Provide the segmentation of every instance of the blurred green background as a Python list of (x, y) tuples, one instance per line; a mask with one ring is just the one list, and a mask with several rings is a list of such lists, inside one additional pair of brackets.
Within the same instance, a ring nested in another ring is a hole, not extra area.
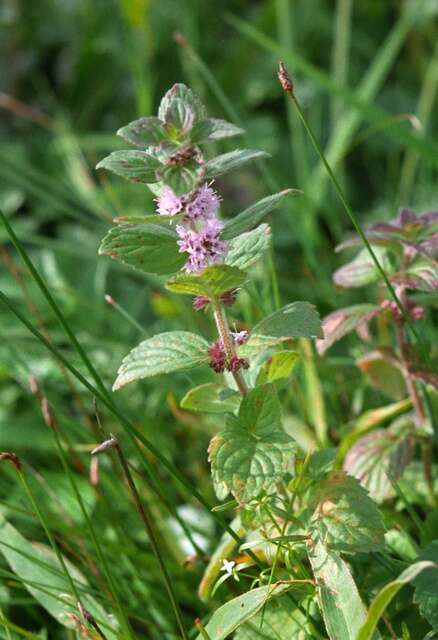
[[(198, 330), (210, 338), (215, 334), (207, 316), (193, 314), (189, 302), (163, 292), (160, 280), (133, 272), (97, 254), (99, 243), (114, 216), (154, 212), (154, 203), (148, 190), (94, 170), (96, 163), (110, 151), (124, 146), (114, 131), (135, 118), (154, 113), (163, 93), (175, 82), (185, 82), (202, 97), (212, 116), (225, 118), (243, 126), (247, 133), (240, 145), (269, 151), (273, 158), (261, 166), (252, 166), (217, 182), (224, 216), (231, 216), (255, 200), (287, 187), (302, 189), (303, 195), (289, 200), (272, 216), (274, 255), (282, 302), (310, 300), (324, 315), (335, 308), (364, 300), (364, 290), (338, 291), (332, 283), (331, 274), (345, 259), (333, 249), (352, 229), (291, 106), (287, 104), (276, 77), (277, 61), (284, 60), (293, 76), (298, 97), (362, 224), (394, 217), (400, 204), (420, 211), (436, 207), (437, 175), (438, 3), (434, 0), (248, 0), (56, 0), (2, 0), (0, 7), (0, 203), (105, 382), (110, 386), (122, 357), (144, 336), (171, 328)], [(61, 536), (68, 530), (89, 541), (81, 512), (62, 471), (52, 436), (28, 387), (29, 374), (36, 376), (55, 409), (71, 468), (104, 539), (108, 556), (127, 554), (119, 569), (121, 588), (132, 610), (157, 626), (157, 639), (171, 626), (162, 597), (154, 591), (154, 562), (148, 550), (137, 556), (144, 580), (131, 581), (137, 543), (145, 544), (134, 514), (108, 479), (100, 495), (88, 482), (89, 449), (99, 436), (92, 399), (3, 306), (0, 310), (0, 449), (17, 451), (31, 466), (30, 476), (52, 523)], [(196, 484), (213, 499), (205, 450), (218, 422), (182, 413), (176, 405), (190, 385), (186, 375), (133, 385), (118, 394), (118, 402), (141, 430)], [(317, 367), (331, 433), (366, 406), (377, 406), (386, 398), (365, 386), (346, 341)], [(14, 251), (4, 228), (0, 228), (1, 288), (15, 304), (83, 373), (84, 369), (47, 304)], [(174, 555), (177, 589), (191, 616), (203, 609), (194, 596), (201, 569), (183, 571), (178, 563), (190, 548), (160, 500), (149, 496)], [(1, 469), (1, 510), (32, 538), (44, 539), (11, 469)], [(259, 296), (243, 296), (233, 312), (237, 321), (249, 326), (273, 308), (269, 263), (253, 270)], [(204, 542), (218, 539), (213, 524), (151, 458), (150, 462), (169, 502), (184, 509)], [(302, 429), (302, 443), (311, 443), (315, 408), (301, 371), (286, 401), (295, 429)], [(30, 602), (20, 585), (0, 587), (0, 607), (8, 606), (9, 615), (35, 631), (46, 624), (42, 610)], [(104, 430), (119, 432), (118, 424), (99, 407)], [(54, 489), (74, 523), (69, 524), (46, 487)], [(113, 296), (120, 308), (105, 303), (105, 293)], [(231, 150), (236, 142), (218, 144), (217, 150)], [(424, 322), (425, 336), (431, 332), (431, 317)], [(205, 373), (193, 373), (194, 381), (206, 381)], [(113, 524), (108, 523), (106, 507), (111, 504)]]

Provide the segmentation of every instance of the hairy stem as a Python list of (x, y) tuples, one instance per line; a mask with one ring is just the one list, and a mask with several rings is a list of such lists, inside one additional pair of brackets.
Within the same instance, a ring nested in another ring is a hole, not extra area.
[[(226, 315), (221, 303), (217, 301), (212, 303), (215, 320), (219, 336), (222, 340), (227, 358), (228, 361), (236, 357), (236, 352), (234, 342), (230, 332)], [(243, 396), (247, 394), (248, 390), (246, 383), (240, 371), (231, 371), (240, 393)]]

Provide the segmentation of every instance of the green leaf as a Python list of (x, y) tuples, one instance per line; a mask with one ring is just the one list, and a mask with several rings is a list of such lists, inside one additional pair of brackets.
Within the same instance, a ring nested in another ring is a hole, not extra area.
[(251, 335), (257, 335), (288, 338), (293, 338), (302, 337), (313, 338), (322, 336), (320, 319), (315, 307), (311, 304), (307, 302), (294, 302), (283, 307), (283, 308), (267, 317), (255, 326), (251, 332)]
[(223, 500), (230, 491), (239, 502), (243, 503), (259, 496), (263, 492), (275, 491), (276, 482), (293, 470), (295, 443), (288, 435), (281, 431), (279, 402), (273, 385), (265, 385), (250, 391), (243, 399), (240, 407), (238, 420), (233, 416), (227, 416), (225, 430), (217, 434), (211, 441), (209, 451), (209, 459), (211, 463), (213, 480), (218, 498)]
[(366, 354), (357, 360), (357, 365), (365, 375), (369, 384), (378, 391), (386, 395), (393, 400), (399, 400), (406, 397), (406, 385), (402, 370), (402, 365), (396, 353), (390, 348), (381, 347)]
[[(356, 258), (339, 269), (334, 273), (333, 278), (336, 285), (346, 288), (352, 288), (359, 287), (379, 281), (382, 278), (380, 273), (367, 249), (362, 249), (356, 257)], [(387, 273), (391, 271), (391, 264), (388, 252), (385, 248), (379, 247), (374, 247), (374, 252), (380, 264)]]
[(205, 107), (197, 95), (185, 85), (181, 83), (177, 83), (172, 86), (163, 97), (160, 103), (158, 111), (158, 118), (164, 122), (171, 124), (178, 129), (183, 128), (180, 126), (186, 120), (189, 109), (193, 114), (193, 122), (206, 119), (206, 111)]
[(191, 141), (194, 143), (198, 143), (212, 141), (243, 134), (244, 130), (231, 123), (221, 119), (212, 118), (209, 118), (197, 123), (193, 128), (191, 132)]
[(159, 334), (142, 342), (136, 347), (124, 358), (118, 371), (118, 375), (112, 389), (116, 390), (133, 381), (179, 370), (186, 370), (199, 366), (208, 362), (208, 343), (201, 337), (193, 333), (182, 331), (173, 331)]
[[(235, 640), (287, 640), (298, 639), (308, 637), (307, 619), (305, 614), (286, 596), (282, 596), (271, 603), (267, 603), (264, 608), (247, 622), (240, 626), (235, 636)], [(305, 606), (308, 603), (301, 603)]]
[(328, 476), (325, 480), (319, 483), (313, 493), (310, 505), (314, 510), (310, 523), (313, 530), (317, 532), (324, 545), (334, 550), (349, 552), (361, 552), (376, 551), (384, 545), (384, 537), (385, 529), (380, 511), (367, 492), (354, 477), (348, 476), (343, 471), (337, 471)]
[(167, 132), (163, 125), (163, 123), (158, 117), (142, 117), (117, 130), (117, 134), (127, 141), (137, 146), (144, 147), (151, 145), (158, 145), (168, 138)]
[[(309, 545), (308, 554), (317, 585), (317, 595), (319, 604), (330, 640), (355, 640), (360, 629), (366, 618), (366, 609), (361, 599), (355, 582), (348, 566), (337, 553), (327, 549), (319, 539), (315, 539)], [(377, 640), (380, 636), (376, 634), (372, 640)]]
[(237, 149), (233, 151), (220, 155), (208, 161), (205, 165), (206, 172), (204, 177), (208, 179), (217, 177), (234, 170), (253, 160), (268, 157), (269, 154), (261, 151), (244, 149), (244, 150)]
[(223, 385), (212, 383), (207, 383), (190, 390), (179, 403), (181, 407), (188, 410), (212, 413), (220, 413), (233, 412), (238, 409), (240, 402), (240, 395), (236, 392)]
[(299, 357), (298, 353), (294, 351), (279, 351), (281, 352), (274, 353), (262, 367), (257, 377), (257, 385), (268, 383), (281, 382), (287, 381), (290, 377), (295, 366), (296, 362)]
[(152, 214), (150, 215), (130, 215), (113, 218), (113, 222), (116, 224), (132, 225), (145, 224), (153, 224), (167, 226), (171, 226), (182, 221), (185, 214), (177, 214), (170, 216), (168, 215)]
[(293, 189), (287, 189), (264, 198), (249, 207), (230, 220), (225, 223), (221, 236), (225, 240), (231, 239), (250, 228), (257, 226), (264, 218), (282, 202), (285, 197), (291, 194), (296, 195), (300, 194), (300, 191)]
[(345, 459), (343, 467), (347, 473), (357, 478), (368, 491), (371, 497), (380, 503), (392, 494), (392, 482), (400, 478), (405, 468), (412, 458), (413, 450), (413, 441), (411, 435), (414, 429), (414, 425), (411, 418), (402, 417), (401, 422), (397, 421), (387, 429), (378, 429), (364, 436), (356, 441), (349, 451)]
[[(437, 585), (438, 570), (438, 566), (432, 562), (428, 561), (422, 561), (414, 563), (410, 566), (396, 579), (385, 585), (374, 598), (369, 608), (366, 620), (361, 627), (357, 636), (357, 640), (372, 640), (378, 623), (386, 608), (403, 586), (417, 578), (416, 582), (422, 579), (426, 574), (425, 570), (428, 570), (429, 577), (433, 575), (434, 585)], [(437, 601), (435, 599), (435, 612), (438, 611), (436, 607)], [(436, 586), (434, 590), (438, 593)], [(438, 614), (436, 619), (438, 620)]]
[(226, 264), (246, 270), (261, 258), (269, 248), (271, 237), (271, 231), (269, 225), (263, 224), (253, 230), (242, 234), (231, 240), (225, 260)]
[(153, 183), (158, 181), (156, 171), (162, 166), (157, 158), (143, 151), (135, 150), (114, 151), (108, 156), (99, 162), (95, 169), (106, 169), (122, 177), (135, 182)]
[[(270, 598), (279, 596), (292, 587), (290, 585), (274, 583), (274, 584), (261, 587), (252, 590), (228, 602), (217, 609), (212, 616), (206, 628), (206, 630), (211, 640), (224, 640), (240, 626), (258, 612)], [(198, 635), (196, 640), (202, 640), (202, 636)]]
[(438, 631), (438, 539), (429, 544), (419, 556), (419, 561), (428, 561), (434, 563), (433, 567), (428, 568), (415, 579), (415, 584), (414, 602), (418, 605), (421, 615), (425, 618), (435, 631)]
[(337, 341), (358, 327), (362, 322), (366, 322), (377, 314), (380, 310), (378, 306), (370, 304), (360, 304), (349, 307), (336, 310), (324, 318), (322, 324), (323, 338), (317, 341), (317, 349), (319, 354), (322, 355)]
[[(70, 613), (77, 613), (77, 604), (68, 579), (53, 551), (44, 545), (29, 542), (0, 514), (0, 552), (4, 557), (8, 565), (27, 590), (44, 609), (63, 626), (73, 628), (74, 624), (69, 616)], [(86, 579), (66, 558), (65, 561), (69, 572), (81, 592), (81, 600), (84, 607), (89, 610), (99, 623), (108, 623), (108, 616), (98, 603), (90, 596), (86, 592), (88, 586)], [(105, 634), (115, 640), (117, 636), (116, 632), (109, 629), (105, 626)]]
[(190, 274), (182, 273), (177, 275), (166, 283), (166, 288), (172, 292), (177, 293), (198, 296), (205, 296), (211, 299), (217, 299), (224, 293), (228, 291), (242, 286), (245, 282), (247, 278), (246, 274), (236, 267), (232, 267), (227, 265), (216, 265), (208, 267), (199, 273)]
[(176, 195), (179, 196), (193, 190), (197, 184), (202, 170), (201, 165), (194, 160), (190, 160), (183, 163), (166, 165), (162, 165), (160, 169), (157, 173), (157, 178), (164, 183), (169, 186)]
[(163, 275), (177, 271), (185, 264), (186, 258), (179, 250), (177, 243), (177, 237), (174, 231), (162, 225), (148, 224), (138, 225), (121, 225), (111, 229), (103, 240), (99, 249), (99, 255), (107, 255), (141, 271)]
[(288, 340), (288, 338), (281, 338), (270, 336), (254, 335), (250, 335), (246, 343), (238, 347), (238, 355), (241, 357), (251, 358)]

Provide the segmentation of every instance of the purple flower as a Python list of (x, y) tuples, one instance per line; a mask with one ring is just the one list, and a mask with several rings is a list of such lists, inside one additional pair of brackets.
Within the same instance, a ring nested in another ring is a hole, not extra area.
[(162, 191), (160, 196), (157, 199), (157, 210), (160, 215), (164, 215), (171, 216), (175, 215), (179, 213), (183, 210), (185, 203), (185, 196), (178, 197), (174, 193), (171, 188), (165, 187)]
[(206, 220), (214, 218), (219, 208), (219, 198), (215, 191), (206, 183), (200, 187), (192, 199), (187, 204), (185, 208), (185, 214), (188, 219), (193, 221), (201, 219)]
[(243, 330), (239, 332), (232, 332), (232, 334), (234, 341), (237, 346), (239, 346), (245, 343), (248, 339), (248, 331), (244, 330)]
[(185, 265), (186, 272), (196, 272), (201, 270), (208, 266), (220, 262), (224, 256), (227, 249), (227, 243), (219, 239), (219, 234), (223, 225), (218, 219), (214, 218), (207, 221), (200, 231), (180, 225), (176, 225), (176, 230), (180, 238), (178, 245), (180, 248), (180, 252), (187, 252), (189, 257)]

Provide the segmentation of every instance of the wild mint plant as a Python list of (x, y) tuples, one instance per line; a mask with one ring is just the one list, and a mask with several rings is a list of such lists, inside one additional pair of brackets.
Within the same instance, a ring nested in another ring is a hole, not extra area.
[[(320, 450), (304, 458), (293, 437), (282, 427), (281, 392), (289, 383), (297, 357), (293, 341), (297, 338), (330, 340), (330, 332), (323, 335), (316, 309), (308, 302), (292, 302), (264, 318), (248, 331), (231, 331), (226, 313), (251, 280), (251, 268), (269, 249), (271, 231), (264, 219), (292, 190), (288, 190), (266, 197), (227, 221), (220, 218), (221, 200), (214, 179), (266, 154), (262, 152), (240, 149), (211, 158), (204, 157), (204, 144), (243, 133), (231, 123), (207, 117), (204, 106), (188, 87), (177, 83), (162, 98), (157, 117), (142, 118), (120, 129), (119, 136), (142, 149), (114, 152), (97, 165), (135, 182), (143, 182), (155, 195), (156, 211), (148, 215), (118, 218), (101, 245), (100, 253), (118, 259), (134, 268), (167, 277), (164, 287), (171, 292), (192, 297), (194, 311), (212, 314), (218, 335), (208, 337), (182, 330), (164, 332), (141, 342), (123, 360), (113, 387), (114, 391), (143, 378), (201, 367), (211, 367), (218, 380), (188, 390), (180, 405), (187, 410), (224, 414), (224, 427), (211, 440), (208, 453), (216, 496), (225, 503), (216, 510), (235, 510), (234, 536), (226, 534), (211, 559), (198, 591), (204, 601), (232, 578), (247, 592), (218, 609), (206, 627), (198, 620), (199, 638), (224, 638), (235, 630), (237, 640), (251, 637), (251, 629), (267, 620), (278, 629), (283, 615), (293, 613), (305, 637), (354, 638), (368, 617), (349, 565), (341, 556), (383, 551), (385, 526), (379, 509), (356, 478), (339, 468), (335, 449)], [(361, 317), (375, 310), (367, 307)]]
[[(346, 456), (344, 468), (359, 479), (377, 501), (381, 501), (393, 494), (393, 482), (399, 479), (412, 458), (416, 441), (421, 444), (425, 479), (428, 485), (430, 504), (435, 505), (433, 481), (431, 467), (431, 427), (428, 417), (426, 399), (422, 387), (438, 388), (436, 365), (427, 346), (414, 348), (407, 340), (407, 323), (414, 323), (421, 333), (421, 322), (427, 311), (428, 294), (438, 289), (437, 245), (438, 239), (438, 212), (432, 211), (418, 214), (404, 207), (392, 221), (372, 224), (366, 232), (366, 237), (373, 246), (394, 287), (402, 308), (389, 298), (381, 277), (366, 249), (360, 249), (354, 259), (337, 270), (333, 277), (335, 284), (342, 288), (355, 288), (376, 284), (376, 304), (360, 304), (336, 310), (323, 320), (324, 338), (317, 343), (319, 354), (324, 354), (335, 342), (354, 330), (368, 348), (357, 360), (357, 364), (366, 377), (370, 385), (395, 401), (401, 401), (408, 396), (412, 410), (393, 421), (388, 428), (375, 430), (358, 438)], [(341, 243), (337, 250), (357, 249), (362, 243), (356, 236)], [(374, 338), (374, 323), (382, 329)]]

